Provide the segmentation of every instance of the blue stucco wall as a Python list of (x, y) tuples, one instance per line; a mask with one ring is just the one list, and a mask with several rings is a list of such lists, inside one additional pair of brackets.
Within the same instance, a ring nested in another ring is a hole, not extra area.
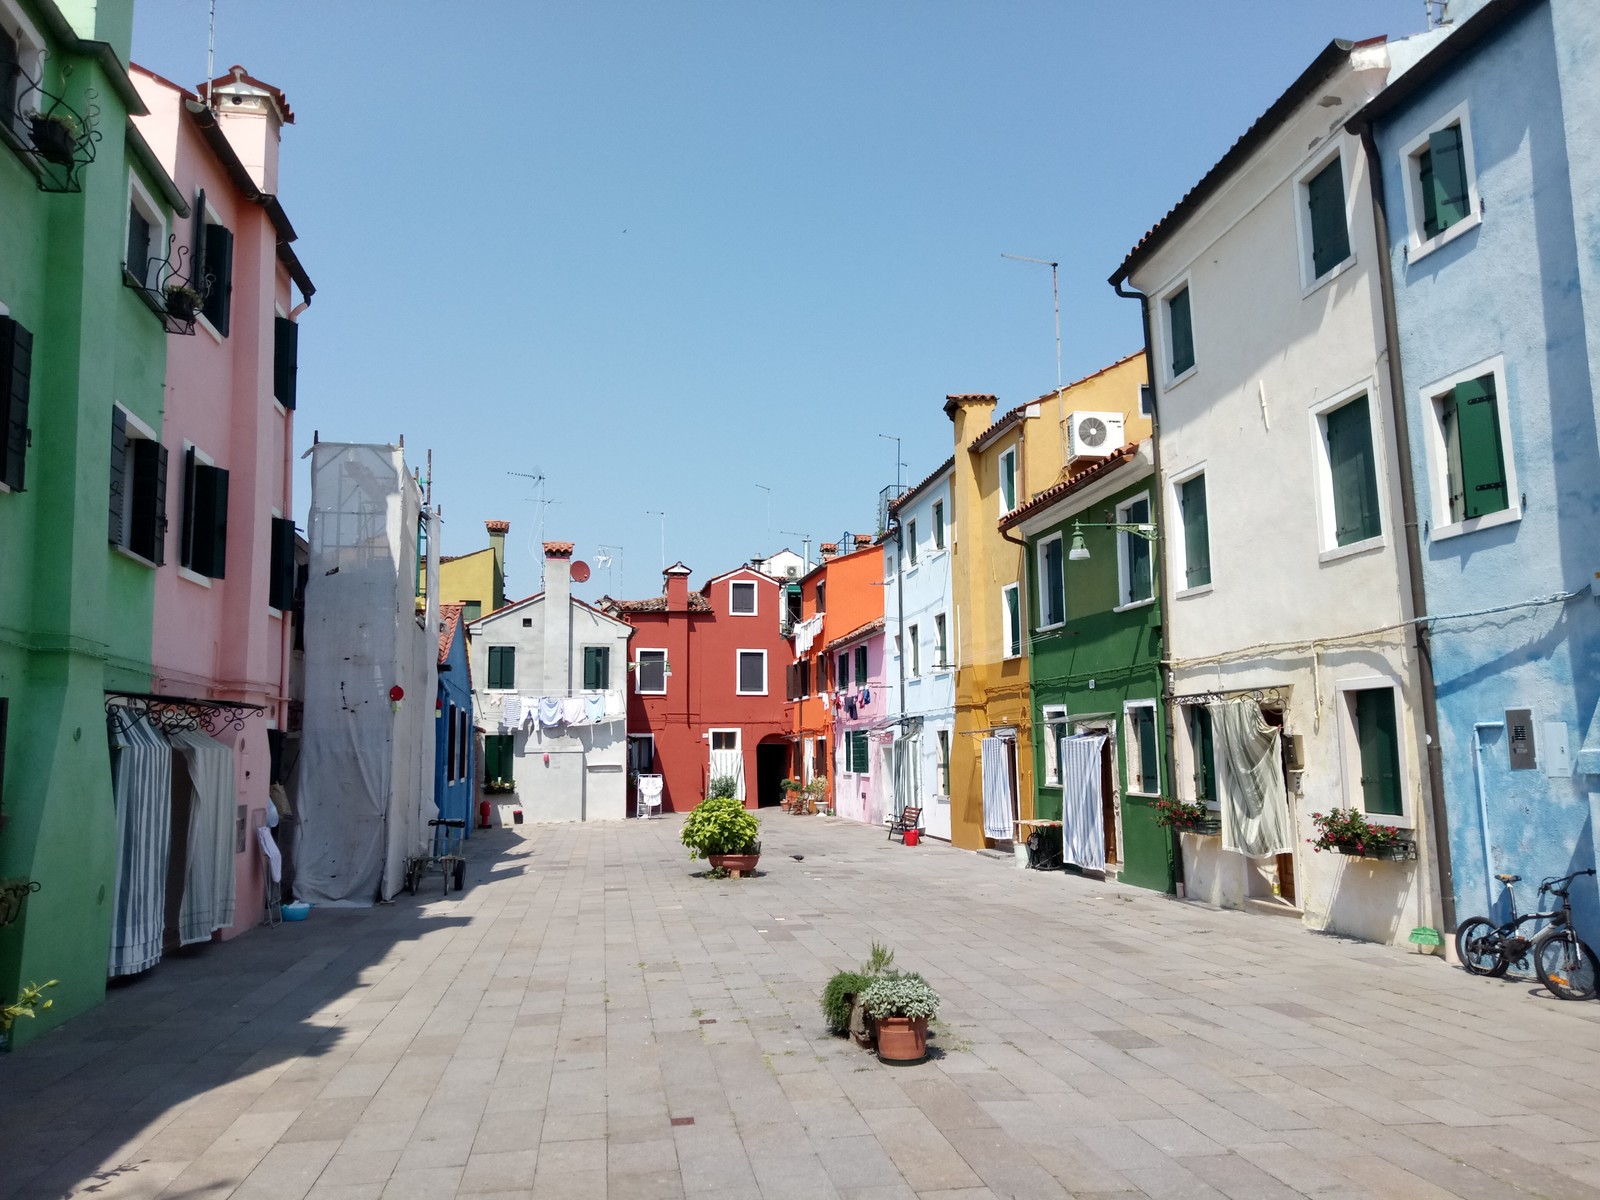
[[(1374, 129), (1382, 161), (1407, 411), (1410, 422), (1428, 611), (1433, 616), (1474, 612), (1585, 588), (1600, 565), (1600, 457), (1595, 388), (1600, 234), (1595, 195), (1600, 179), (1600, 42), (1586, 0), (1546, 0), (1505, 21), (1489, 41), (1439, 74)], [(1454, 886), (1460, 918), (1483, 912), (1501, 892), (1489, 875), (1502, 870), (1524, 876), (1520, 899), (1529, 904), (1536, 879), (1593, 866), (1597, 775), (1549, 776), (1544, 723), (1564, 723), (1576, 758), (1600, 697), (1600, 603), (1586, 593), (1576, 598), (1435, 624), (1433, 641)], [(1431, 537), (1435, 503), (1426, 447), (1434, 418), (1426, 386), (1497, 355), (1503, 356), (1510, 442), (1522, 519), (1448, 538)], [(1482, 224), (1413, 263), (1407, 260), (1402, 148), (1465, 100), (1482, 211)], [(1475, 724), (1503, 722), (1509, 708), (1531, 708), (1541, 754), (1538, 769), (1511, 771), (1504, 729), (1481, 729), (1481, 791), (1475, 764)], [(1600, 943), (1600, 907), (1593, 879), (1573, 889), (1586, 941)]]
[[(460, 819), (466, 822), (464, 834), (469, 837), (474, 822), (472, 809), (477, 771), (475, 744), (471, 731), (474, 718), (464, 625), (454, 635), (446, 660), (450, 670), (440, 670), (438, 691), (447, 718), (435, 720), (436, 742), (434, 798), (441, 819)], [(452, 706), (467, 712), (468, 742), (467, 768), (463, 779), (447, 783), (448, 717)]]

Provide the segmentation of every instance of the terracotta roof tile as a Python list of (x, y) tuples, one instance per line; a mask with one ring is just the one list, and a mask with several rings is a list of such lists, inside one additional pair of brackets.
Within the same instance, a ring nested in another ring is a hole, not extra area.
[(1043, 394), (1033, 400), (1022, 403), (1003, 414), (969, 444), (969, 451), (979, 450), (990, 440), (1018, 421), (1028, 407), (1053, 399), (1061, 392), (1065, 392), (1084, 384), (1139, 357), (1145, 352), (1141, 349), (1125, 356), (1061, 387)]
[(575, 543), (569, 542), (558, 542), (548, 541), (543, 543), (543, 549), (546, 557), (555, 558), (570, 558), (574, 548)]
[(510, 526), (510, 522), (505, 520), (485, 520), (485, 526), (487, 531), (492, 534), (498, 533), (503, 534), (509, 532)]
[(441, 630), (439, 638), (438, 663), (442, 665), (446, 662), (456, 633), (461, 625), (462, 612), (465, 606), (461, 604), (440, 604)]
[[(665, 595), (639, 600), (620, 600), (607, 598), (606, 604), (618, 614), (662, 612), (666, 611), (667, 601)], [(709, 613), (713, 611), (712, 605), (706, 596), (698, 592), (690, 592), (688, 596), (689, 609), (690, 613)]]
[(909, 488), (898, 498), (890, 504), (889, 509), (891, 513), (898, 512), (899, 508), (906, 504), (941, 475), (951, 469), (954, 464), (954, 454), (922, 480)]
[(831, 651), (847, 643), (886, 629), (886, 618), (879, 617), (827, 643), (824, 647), (824, 651)]

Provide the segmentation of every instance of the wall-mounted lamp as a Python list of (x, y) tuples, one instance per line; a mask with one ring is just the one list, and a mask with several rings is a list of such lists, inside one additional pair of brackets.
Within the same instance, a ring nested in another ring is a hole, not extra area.
[(1082, 561), (1090, 559), (1091, 555), (1082, 532), (1083, 528), (1106, 528), (1121, 532), (1134, 534), (1152, 542), (1158, 537), (1156, 527), (1150, 523), (1092, 523), (1074, 522), (1071, 543), (1067, 558), (1072, 561)]

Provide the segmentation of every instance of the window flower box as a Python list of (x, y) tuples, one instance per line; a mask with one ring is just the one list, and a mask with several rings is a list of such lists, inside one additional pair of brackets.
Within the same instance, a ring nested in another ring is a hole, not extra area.
[(1334, 809), (1327, 813), (1312, 813), (1312, 819), (1318, 830), (1318, 837), (1307, 840), (1316, 852), (1327, 850), (1347, 856), (1387, 861), (1409, 861), (1417, 858), (1416, 840), (1404, 836), (1397, 826), (1372, 824), (1360, 810), (1352, 809)]

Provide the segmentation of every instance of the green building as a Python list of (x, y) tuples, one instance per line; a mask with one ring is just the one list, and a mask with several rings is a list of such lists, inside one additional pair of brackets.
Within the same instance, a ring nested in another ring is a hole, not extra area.
[[(12, 1028), (19, 1042), (97, 1003), (103, 997), (114, 895), (116, 837), (106, 711), (106, 691), (150, 691), (154, 564), (108, 535), (108, 523), (130, 509), (155, 511), (151, 555), (159, 556), (160, 499), (166, 491), (159, 461), (168, 320), (161, 310), (167, 231), (188, 206), (127, 118), (144, 110), (126, 70), (132, 35), (133, 0), (0, 0), (0, 347), (0, 786), (0, 881), (39, 885), (0, 933), (0, 1001), (9, 1001), (24, 983), (57, 979), (52, 1010)], [(113, 445), (114, 404), (132, 416)], [(120, 491), (131, 480), (135, 494), (125, 507)], [(128, 470), (136, 459), (153, 470)]]
[(1125, 882), (1162, 891), (1174, 890), (1173, 839), (1158, 821), (1157, 802), (1168, 789), (1164, 779), (1159, 568), (1152, 442), (1147, 441), (1124, 447), (1040, 494), (1000, 522), (1003, 531), (1026, 542), (1027, 578), (1026, 619), (1031, 682), (1036, 819), (1062, 821), (1066, 861), (1090, 871), (1104, 870)]

